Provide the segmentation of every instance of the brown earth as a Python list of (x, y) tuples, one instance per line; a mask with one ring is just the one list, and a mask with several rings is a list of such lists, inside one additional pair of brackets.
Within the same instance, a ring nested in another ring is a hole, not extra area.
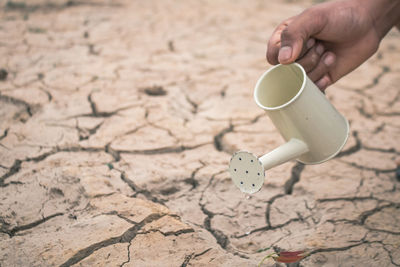
[[(323, 164), (305, 166), (292, 161), (268, 171), (265, 185), (259, 193), (246, 197), (233, 184), (226, 170), (232, 152), (243, 149), (261, 155), (284, 142), (264, 112), (257, 107), (252, 97), (255, 81), (268, 67), (264, 55), (269, 34), (279, 22), (311, 5), (310, 1), (146, 1), (49, 1), (1, 1), (0, 25), (0, 266), (254, 266), (267, 254), (274, 250), (309, 250), (312, 254), (294, 266), (400, 266), (400, 188), (395, 176), (396, 162), (400, 155), (400, 64), (400, 33), (391, 31), (373, 58), (326, 91), (329, 98), (351, 123), (351, 137), (340, 156)], [(266, 261), (265, 266), (273, 265), (273, 261)]]

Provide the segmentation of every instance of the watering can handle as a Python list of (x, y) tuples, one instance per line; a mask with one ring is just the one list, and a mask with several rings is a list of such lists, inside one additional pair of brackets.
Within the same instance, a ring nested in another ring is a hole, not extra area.
[(263, 165), (265, 171), (283, 163), (297, 158), (301, 155), (309, 151), (307, 144), (300, 140), (295, 138), (292, 138), (286, 143), (259, 158), (259, 159)]

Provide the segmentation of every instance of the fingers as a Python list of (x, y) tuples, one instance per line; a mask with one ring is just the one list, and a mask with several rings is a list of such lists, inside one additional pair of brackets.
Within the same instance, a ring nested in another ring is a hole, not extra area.
[(292, 19), (291, 18), (287, 20), (282, 22), (274, 31), (271, 36), (268, 43), (267, 50), (267, 55), (266, 53), (267, 60), (270, 64), (274, 65), (279, 64), (278, 57), (279, 50), (281, 46), (281, 34), (284, 29), (285, 29)]
[(303, 67), (307, 73), (311, 72), (318, 64), (324, 51), (324, 46), (320, 43), (318, 43), (315, 45), (310, 49), (298, 60), (296, 62), (303, 66)]
[[(288, 25), (284, 24), (281, 24), (275, 31), (270, 38), (268, 45), (266, 57), (268, 62), (273, 65), (279, 64), (278, 56), (280, 51), (281, 45), (281, 36), (282, 30)], [(315, 45), (316, 41), (314, 38), (311, 38), (307, 40), (306, 45), (302, 47), (302, 50), (299, 57), (302, 57)]]
[(312, 36), (322, 30), (325, 24), (325, 21), (321, 15), (309, 9), (297, 16), (290, 22), (286, 28), (282, 30), (281, 37), (281, 47), (279, 51), (278, 57), (278, 61), (283, 64), (288, 64), (293, 62), (301, 56), (302, 52), (304, 52), (304, 47), (310, 38)]
[(310, 72), (308, 74), (309, 78), (323, 91), (330, 85), (334, 82), (332, 80), (329, 75), (329, 71), (335, 66), (336, 61), (336, 57), (334, 53), (330, 52), (325, 52), (322, 56), (316, 67)]
[(297, 63), (301, 64), (305, 70), (310, 79), (318, 86), (321, 91), (324, 91), (327, 87), (333, 83), (333, 82), (329, 74), (329, 72), (336, 63), (336, 57), (334, 53), (330, 52), (324, 52), (325, 48), (321, 43), (317, 43), (317, 44), (306, 52), (304, 56), (297, 61)]
[(275, 65), (279, 63), (284, 64), (289, 64), (296, 61), (302, 65), (310, 78), (323, 91), (327, 87), (333, 83), (332, 79), (329, 72), (336, 62), (335, 54), (331, 52), (325, 52), (324, 46), (316, 41), (312, 36), (317, 35), (324, 27), (326, 23), (326, 18), (314, 9), (309, 9), (299, 15), (282, 22), (275, 30), (270, 38), (266, 56), (269, 63)]
[(305, 54), (315, 44), (315, 40), (310, 37), (319, 32), (324, 26), (325, 22), (321, 15), (311, 10), (306, 10), (306, 11), (281, 23), (274, 31), (268, 43), (267, 55), (267, 59), (270, 64), (287, 64), (292, 63)]
[(332, 80), (328, 74), (325, 74), (320, 80), (316, 82), (316, 84), (321, 91), (324, 92), (326, 88), (332, 84), (333, 83)]
[(336, 59), (335, 55), (331, 52), (326, 52), (322, 55), (321, 59), (318, 64), (312, 71), (308, 73), (309, 78), (313, 81), (315, 82), (322, 78), (325, 74), (329, 72), (330, 68), (334, 65)]
[[(291, 47), (285, 46), (280, 49), (278, 55), (278, 61), (281, 63), (285, 62), (289, 57), (290, 59), (292, 51)], [(300, 54), (299, 54), (298, 58), (300, 58), (305, 54), (313, 47), (315, 43), (315, 39), (313, 38), (309, 38), (305, 44), (306, 45), (302, 45)], [(289, 63), (291, 63), (290, 61)]]
[[(327, 87), (333, 83), (332, 79), (329, 75), (329, 72), (334, 65), (336, 61), (336, 57), (334, 53), (330, 52), (325, 52), (324, 44), (317, 42), (311, 37), (302, 48), (302, 50), (300, 53), (298, 63), (303, 66), (307, 74), (314, 83), (319, 87), (321, 91), (324, 91)], [(282, 27), (287, 27), (282, 23), (276, 30), (271, 37), (268, 46), (267, 55), (267, 59), (270, 64), (278, 64), (280, 59), (278, 58), (281, 52), (280, 51), (280, 36)]]

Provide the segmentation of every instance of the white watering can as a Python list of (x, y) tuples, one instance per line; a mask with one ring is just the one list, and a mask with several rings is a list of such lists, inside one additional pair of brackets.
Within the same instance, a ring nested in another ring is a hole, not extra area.
[(312, 81), (307, 76), (301, 65), (295, 63), (288, 65), (276, 65), (264, 73), (258, 81), (255, 87), (254, 98), (258, 106), (265, 110), (277, 129), (286, 141), (286, 143), (259, 158), (248, 152), (242, 151), (236, 152), (230, 160), (229, 171), (234, 183), (243, 193), (254, 193), (259, 191), (264, 183), (265, 171), (293, 159), (305, 164), (319, 164), (332, 158), (339, 153), (347, 141), (349, 133), (349, 125), (347, 120), (341, 115)]

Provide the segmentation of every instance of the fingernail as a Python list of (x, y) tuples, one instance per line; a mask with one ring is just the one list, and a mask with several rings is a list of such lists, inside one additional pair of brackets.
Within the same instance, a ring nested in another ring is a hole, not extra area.
[(280, 63), (287, 61), (291, 58), (292, 52), (292, 48), (289, 46), (286, 46), (282, 47), (279, 51), (278, 59)]
[(323, 45), (319, 44), (316, 48), (316, 51), (318, 55), (322, 55), (323, 51), (324, 53), (324, 49)]
[(333, 55), (330, 54), (326, 56), (324, 60), (324, 64), (327, 66), (331, 66), (334, 62), (335, 59)]
[(306, 48), (309, 49), (315, 44), (315, 39), (309, 39), (306, 44)]

